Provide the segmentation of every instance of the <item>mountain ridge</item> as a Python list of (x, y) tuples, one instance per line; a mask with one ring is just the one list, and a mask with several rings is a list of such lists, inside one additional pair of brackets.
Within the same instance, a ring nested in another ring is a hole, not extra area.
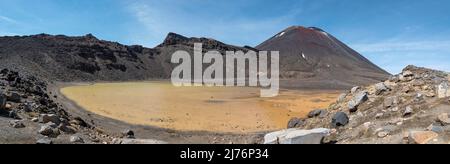
[[(350, 52), (358, 54), (353, 60), (362, 62), (355, 62), (358, 66), (352, 68), (353, 63), (341, 66), (349, 68), (342, 73), (338, 71), (331, 72), (323, 71), (333, 66), (322, 62), (316, 62), (309, 52), (287, 56), (281, 50), (280, 69), (283, 81), (280, 85), (290, 87), (301, 87), (318, 89), (327, 88), (348, 88), (356, 85), (367, 84), (386, 79), (390, 75), (353, 50), (324, 31), (316, 27), (306, 28), (299, 26), (292, 26), (254, 48), (249, 46), (242, 47), (228, 44), (209, 38), (188, 37), (170, 32), (161, 44), (153, 48), (149, 48), (139, 45), (124, 45), (119, 43), (99, 39), (91, 34), (80, 36), (53, 35), (43, 34), (24, 36), (12, 36), (0, 37), (0, 60), (4, 61), (0, 68), (12, 68), (22, 72), (41, 76), (49, 80), (66, 82), (79, 81), (128, 81), (158, 79), (170, 79), (171, 71), (176, 65), (170, 63), (170, 57), (174, 52), (181, 50), (192, 52), (194, 43), (203, 43), (203, 50), (217, 50), (223, 54), (227, 51), (242, 51), (277, 50), (277, 48), (263, 46), (272, 43), (272, 39), (279, 39), (285, 37), (289, 37), (292, 30), (306, 31), (310, 35), (323, 35), (317, 39), (322, 42), (323, 37), (332, 38), (337, 42), (323, 45), (317, 44), (315, 48), (319, 50), (329, 45), (344, 49), (346, 53)], [(355, 68), (359, 69), (358, 76), (354, 76), (353, 73), (344, 73)], [(307, 63), (307, 68), (301, 63), (292, 62), (303, 58)], [(352, 78), (355, 82), (347, 80), (344, 76), (358, 77), (358, 79)], [(362, 67), (362, 63), (370, 63), (371, 67)], [(307, 42), (315, 42), (308, 40), (301, 40), (300, 43)], [(349, 54), (331, 54), (337, 56), (344, 56)], [(338, 72), (338, 76), (331, 75)], [(295, 57), (294, 61), (291, 56)]]

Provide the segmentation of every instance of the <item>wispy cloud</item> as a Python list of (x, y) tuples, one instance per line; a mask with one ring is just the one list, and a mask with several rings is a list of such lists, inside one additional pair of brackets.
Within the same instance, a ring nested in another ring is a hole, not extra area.
[(405, 40), (401, 42), (399, 38), (394, 40), (387, 41), (383, 41), (374, 43), (358, 44), (352, 44), (351, 47), (363, 54), (378, 65), (390, 72), (394, 74), (399, 73), (405, 66), (409, 65), (413, 65), (446, 71), (450, 71), (450, 66), (447, 61), (450, 61), (450, 41), (443, 40), (413, 41), (409, 41)]
[[(302, 11), (298, 9), (287, 11), (274, 16), (257, 19), (240, 15), (237, 17), (232, 14), (226, 14), (229, 9), (216, 6), (215, 8), (224, 12), (211, 11), (215, 9), (208, 9), (205, 11), (197, 11), (193, 13), (189, 9), (183, 10), (187, 6), (177, 6), (177, 10), (173, 10), (172, 5), (160, 4), (156, 4), (139, 1), (128, 5), (129, 10), (140, 24), (145, 27), (146, 33), (147, 36), (153, 38), (152, 43), (154, 45), (162, 41), (168, 32), (174, 32), (189, 36), (202, 37), (211, 37), (226, 42), (239, 45), (248, 44), (253, 46), (286, 27), (292, 25), (296, 17)], [(213, 16), (219, 13), (224, 15)], [(180, 4), (172, 4), (176, 5)]]
[(0, 22), (3, 22), (15, 24), (19, 23), (19, 22), (13, 19), (6, 16), (0, 15)]
[(385, 52), (406, 51), (443, 51), (450, 52), (450, 41), (444, 41), (446, 40), (442, 41), (426, 41), (404, 42), (390, 42), (392, 41), (384, 42), (373, 43), (363, 44), (354, 44), (353, 47), (361, 52)]

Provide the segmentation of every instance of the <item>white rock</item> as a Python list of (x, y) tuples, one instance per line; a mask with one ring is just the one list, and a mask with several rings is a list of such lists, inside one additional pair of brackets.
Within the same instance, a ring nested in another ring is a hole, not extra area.
[(437, 86), (437, 92), (438, 98), (443, 98), (450, 97), (450, 90), (448, 82), (442, 82), (441, 84)]
[(329, 135), (331, 131), (329, 129), (323, 128), (319, 128), (317, 129), (308, 130), (294, 129), (288, 129), (275, 132), (267, 134), (264, 139), (265, 139), (265, 144), (321, 144), (323, 138)]

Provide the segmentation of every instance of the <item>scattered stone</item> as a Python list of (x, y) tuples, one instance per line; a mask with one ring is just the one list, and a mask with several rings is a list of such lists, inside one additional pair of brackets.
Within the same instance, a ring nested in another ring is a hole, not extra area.
[(356, 86), (351, 89), (351, 94), (355, 94), (360, 88), (359, 86)]
[(303, 125), (304, 123), (305, 122), (301, 119), (297, 118), (292, 118), (288, 123), (288, 127), (286, 128), (297, 128)]
[(414, 73), (412, 71), (406, 70), (402, 72), (402, 74), (405, 78), (406, 77), (414, 76)]
[(343, 112), (338, 112), (333, 116), (332, 121), (332, 127), (336, 127), (343, 126), (347, 125), (349, 122), (349, 117)]
[(69, 134), (75, 134), (77, 131), (78, 130), (73, 127), (69, 126), (68, 126), (61, 124), (56, 128), (63, 132)]
[(450, 97), (450, 90), (448, 82), (442, 82), (441, 84), (437, 86), (437, 92), (438, 98), (443, 98)]
[(443, 133), (445, 131), (443, 127), (439, 125), (431, 124), (427, 129), (428, 131), (432, 131), (436, 133)]
[(339, 103), (344, 101), (347, 96), (347, 95), (348, 94), (344, 93), (342, 94), (338, 97), (337, 103), (338, 102)]
[(398, 112), (399, 111), (399, 107), (393, 107), (395, 108), (391, 108), (390, 111), (394, 112)]
[(387, 86), (383, 83), (379, 83), (375, 85), (375, 90), (376, 90), (375, 94), (378, 95), (379, 95), (384, 92), (388, 90)]
[(6, 97), (3, 93), (0, 93), (0, 110), (3, 109), (5, 109), (6, 103), (7, 98)]
[(419, 93), (417, 93), (414, 99), (415, 102), (420, 102), (424, 100), (424, 98), (423, 94)]
[(389, 132), (385, 131), (381, 131), (379, 132), (378, 132), (377, 136), (380, 138), (384, 138), (388, 136), (389, 134)]
[(23, 110), (25, 111), (23, 112), (32, 112), (33, 111), (33, 107), (32, 103), (25, 103), (24, 106)]
[(306, 130), (294, 129), (289, 129), (275, 132), (267, 134), (264, 138), (264, 143), (267, 144), (321, 144), (324, 137), (329, 135), (331, 130), (323, 128), (319, 128), (319, 129)]
[(369, 129), (372, 125), (372, 123), (371, 122), (367, 122), (363, 124), (363, 125), (365, 129)]
[(131, 129), (127, 129), (122, 132), (123, 137), (128, 138), (134, 138), (134, 134), (135, 136), (134, 131), (130, 130)]
[(8, 101), (10, 101), (16, 103), (20, 103), (22, 98), (21, 97), (18, 93), (13, 92), (13, 94), (12, 92), (8, 98), (7, 97)]
[(398, 101), (398, 97), (396, 96), (393, 96), (385, 98), (384, 102), (384, 106), (385, 108), (389, 108), (394, 106), (398, 104), (399, 103)]
[(22, 121), (16, 120), (12, 120), (14, 121), (10, 121), (9, 123), (11, 127), (16, 128), (25, 128), (25, 126)]
[(425, 85), (425, 81), (420, 79), (416, 79), (412, 81), (412, 85), (415, 86), (421, 86)]
[(79, 117), (76, 117), (72, 120), (68, 122), (73, 125), (78, 125), (82, 127), (89, 127), (89, 126), (83, 119)]
[(57, 124), (61, 123), (60, 122), (60, 118), (57, 115), (53, 114), (42, 114), (40, 117), (40, 122), (45, 123), (51, 122)]
[(443, 125), (444, 126), (450, 125), (450, 120), (448, 114), (449, 113), (443, 113), (439, 115), (437, 119), (437, 121)]
[(380, 118), (384, 116), (384, 114), (383, 113), (380, 113), (376, 114), (375, 118), (379, 119)]
[(31, 121), (34, 122), (39, 122), (39, 119), (37, 118), (32, 118)]
[(70, 142), (73, 143), (84, 143), (84, 140), (80, 137), (75, 135), (70, 137)]
[(319, 116), (323, 118), (325, 115), (326, 117), (327, 111), (322, 109), (321, 109), (317, 109), (312, 111), (308, 114), (309, 119), (310, 118), (318, 117)]
[(4, 108), (6, 110), (11, 110), (12, 109), (12, 105), (8, 103), (7, 103)]
[(353, 99), (348, 102), (348, 107), (350, 112), (356, 112), (358, 110), (358, 106), (362, 104), (363, 103), (368, 100), (368, 93), (366, 92), (360, 92), (354, 96)]
[(39, 134), (41, 134), (45, 136), (57, 138), (56, 137), (61, 134), (60, 133), (58, 129), (56, 128), (56, 124), (50, 122), (42, 126), (41, 127), (39, 131), (38, 130)]
[(413, 131), (409, 133), (408, 139), (410, 144), (426, 144), (430, 141), (434, 139), (439, 136), (437, 133), (430, 131)]
[(409, 115), (413, 114), (414, 111), (412, 107), (411, 106), (407, 106), (403, 114), (404, 117), (411, 116)]
[(45, 145), (53, 144), (53, 142), (50, 138), (47, 137), (37, 140), (36, 144), (40, 144)]

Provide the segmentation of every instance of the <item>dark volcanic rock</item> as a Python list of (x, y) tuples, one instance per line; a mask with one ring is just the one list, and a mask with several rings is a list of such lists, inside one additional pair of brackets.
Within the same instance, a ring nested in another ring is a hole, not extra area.
[(303, 79), (314, 80), (316, 86), (336, 85), (347, 89), (356, 85), (365, 85), (379, 82), (385, 80), (389, 77), (389, 73), (383, 70), (358, 53), (331, 35), (317, 28), (307, 28), (298, 26), (294, 26), (286, 29), (256, 47), (261, 50), (276, 51), (280, 51), (280, 66), (280, 74), (282, 78), (293, 79)]
[(336, 127), (343, 126), (347, 125), (349, 122), (349, 118), (346, 113), (340, 112), (338, 112), (333, 116), (332, 121), (332, 127)]
[[(128, 46), (113, 42), (100, 40), (90, 34), (85, 36), (77, 37), (71, 37), (59, 35), (55, 36), (46, 34), (16, 37), (0, 37), (0, 58), (2, 61), (0, 68), (5, 68), (19, 70), (23, 73), (31, 74), (44, 79), (63, 81), (119, 81), (136, 80), (159, 79), (169, 79), (171, 71), (176, 65), (170, 63), (171, 56), (175, 51), (182, 50), (189, 52), (193, 52), (193, 47), (194, 43), (203, 43), (204, 50), (217, 50), (224, 54), (227, 51), (242, 51), (246, 52), (250, 49), (225, 44), (212, 39), (202, 38), (188, 38), (171, 32), (167, 37), (164, 43), (154, 48), (147, 48), (135, 45)], [(17, 81), (17, 74), (11, 74), (5, 79), (8, 81)], [(35, 91), (40, 92), (39, 87)]]
[(296, 128), (302, 126), (304, 122), (302, 119), (298, 118), (292, 118), (288, 123), (288, 124), (287, 128)]
[(309, 118), (318, 117), (318, 116), (323, 117), (327, 114), (327, 111), (323, 109), (318, 109), (311, 111), (308, 115)]
[(5, 95), (2, 93), (0, 93), (0, 110), (3, 110), (5, 108), (7, 99)]

